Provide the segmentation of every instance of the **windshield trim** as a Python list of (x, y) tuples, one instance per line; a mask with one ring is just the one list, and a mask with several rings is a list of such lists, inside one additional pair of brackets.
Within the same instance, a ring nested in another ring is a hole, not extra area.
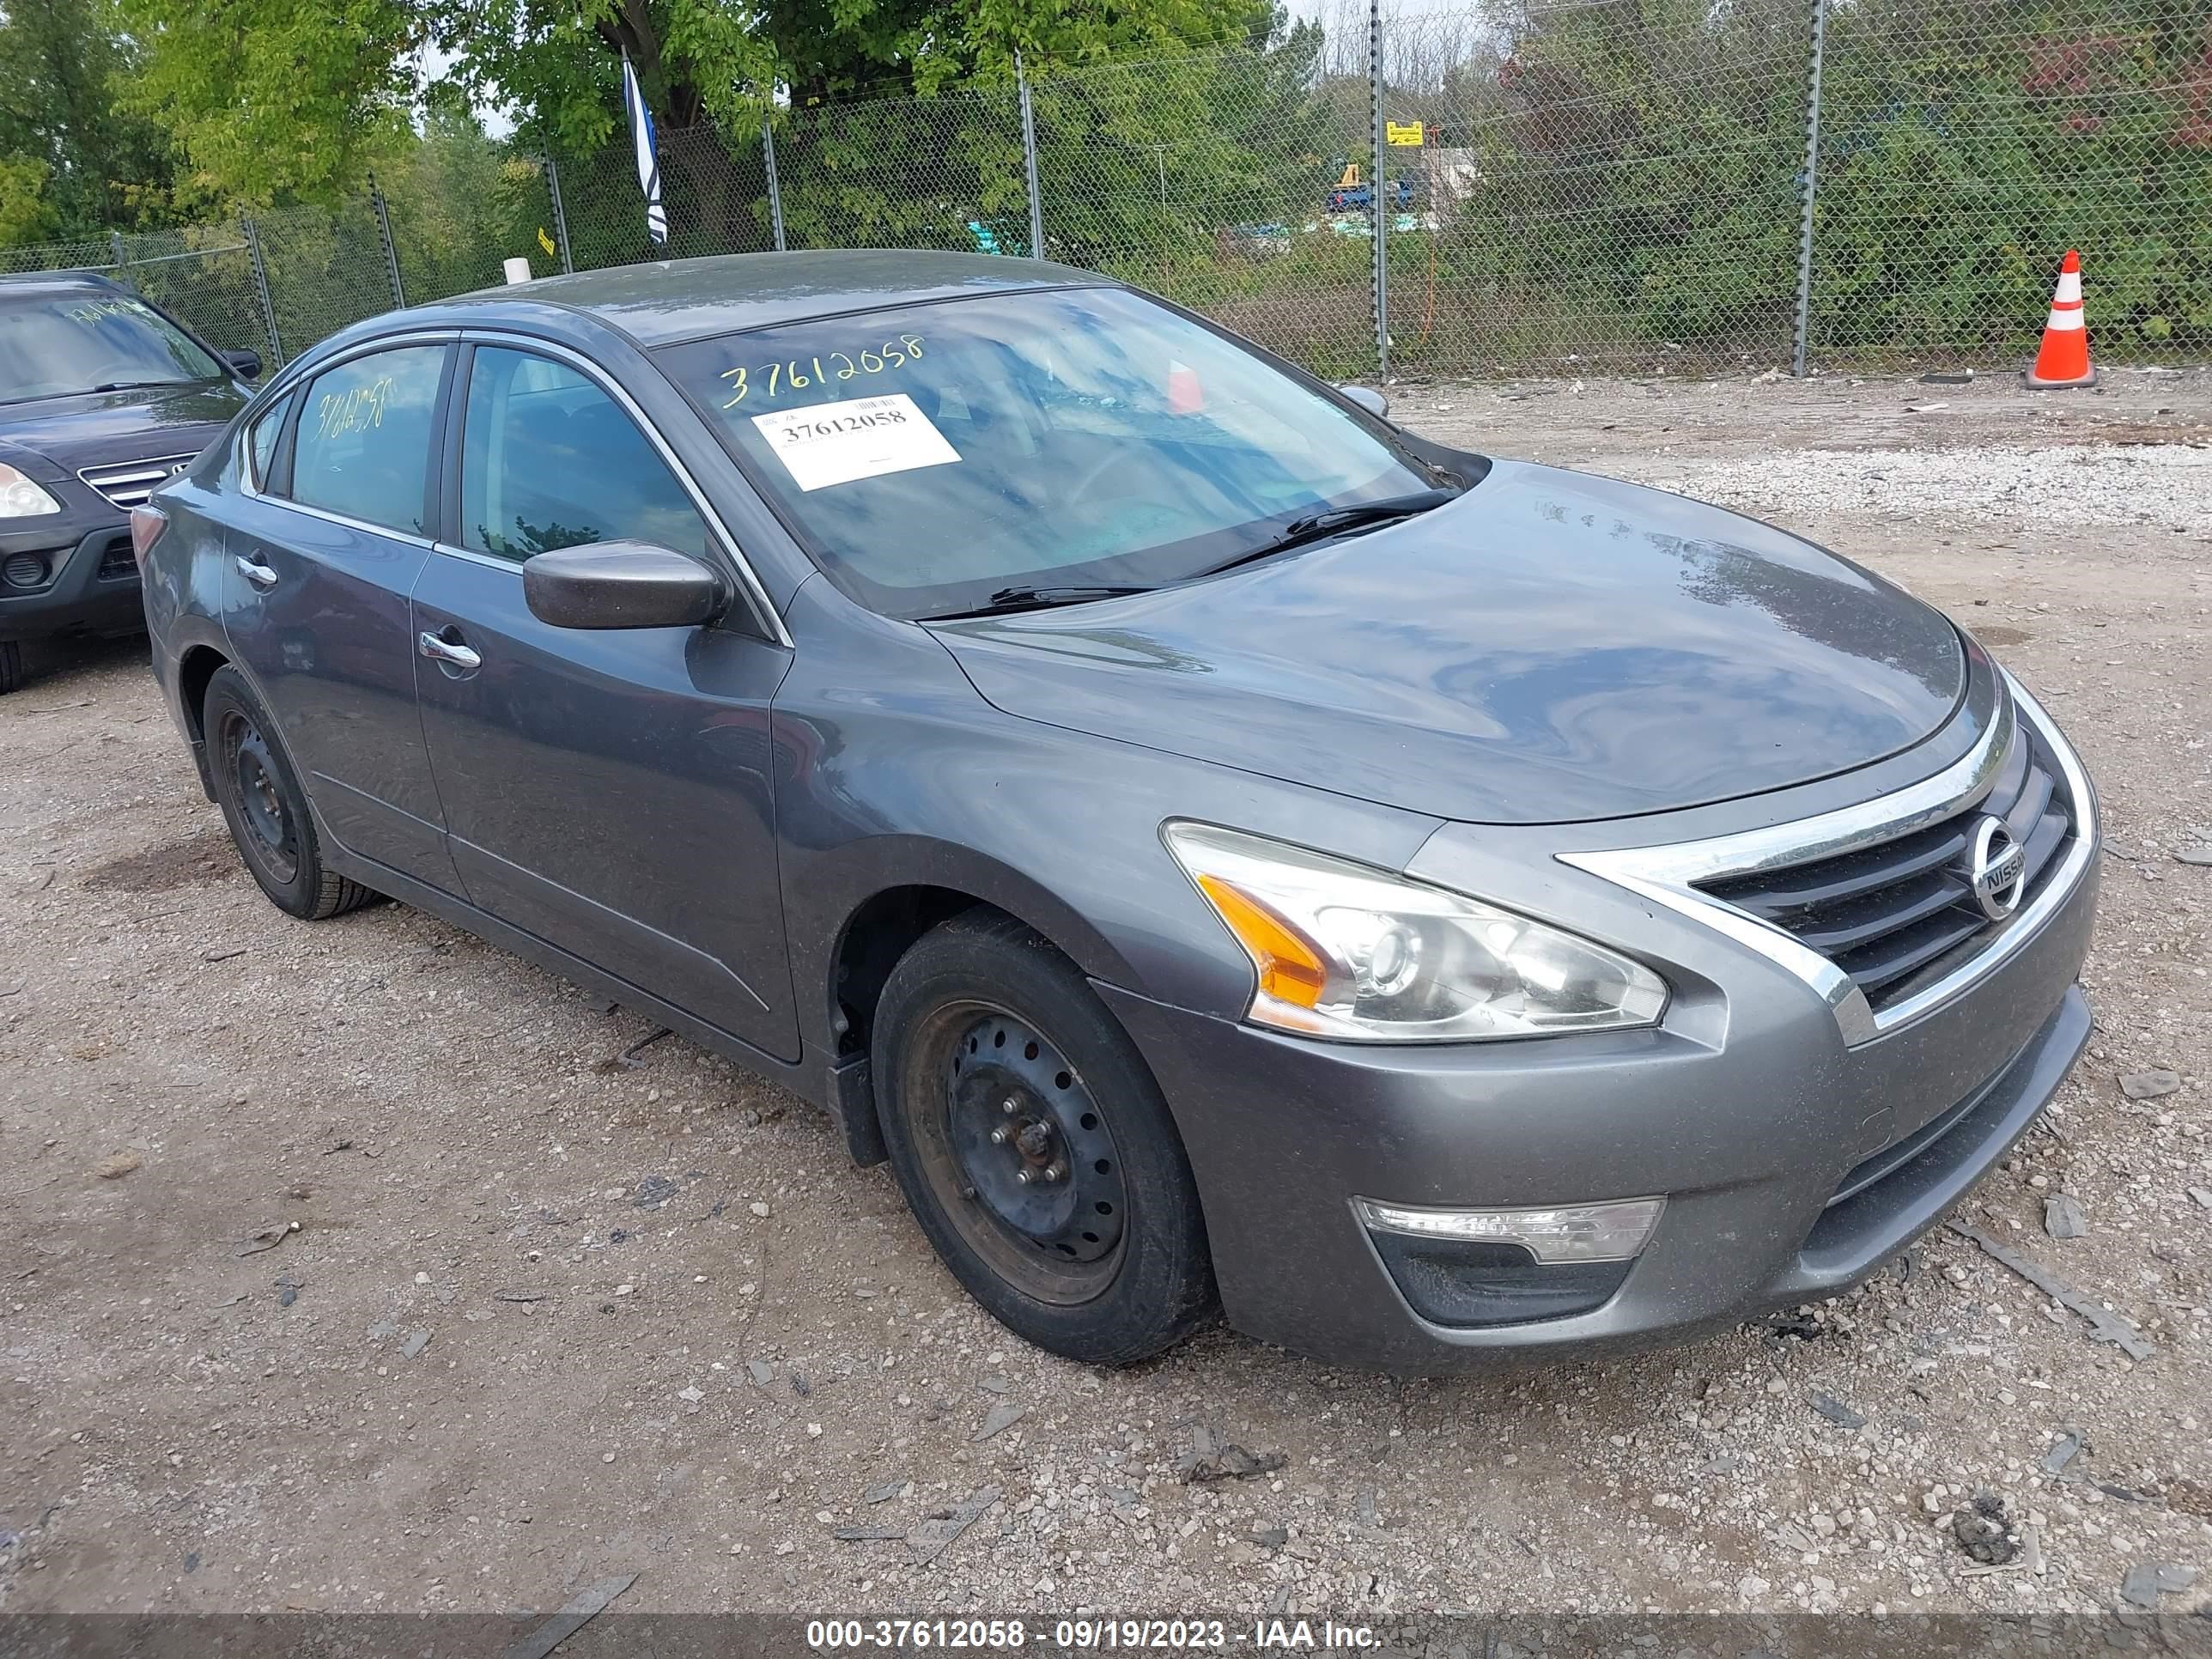
[[(944, 619), (927, 613), (909, 616), (883, 609), (857, 591), (812, 531), (794, 515), (721, 421), (681, 380), (664, 356), (710, 342), (833, 320), (941, 306), (1073, 292), (1112, 292), (1129, 295), (1202, 329), (1234, 349), (1251, 356), (1346, 414), (1401, 460), (1425, 471), (1441, 464), (1428, 453), (1437, 448), (1373, 413), (1325, 380), (1266, 348), (1164, 296), (1131, 284), (1110, 280), (1009, 287), (889, 301), (794, 318), (776, 319), (744, 328), (712, 331), (641, 348), (642, 354), (694, 415), (769, 515), (819, 574), (844, 599), (884, 619), (924, 628)], [(1489, 470), (1486, 458), (1468, 456), (1477, 465), (1465, 482), (1470, 489)], [(1195, 580), (1207, 573), (1195, 572), (1183, 580)]]

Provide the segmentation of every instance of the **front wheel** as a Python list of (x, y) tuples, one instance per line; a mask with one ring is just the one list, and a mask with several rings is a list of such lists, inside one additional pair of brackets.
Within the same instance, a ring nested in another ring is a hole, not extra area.
[(0, 641), (0, 695), (14, 692), (21, 686), (22, 676), (22, 661), (20, 642), (12, 641)]
[(915, 945), (895, 968), (878, 1007), (872, 1064), (886, 1147), (913, 1213), (948, 1268), (988, 1312), (1028, 1341), (1070, 1358), (1103, 1364), (1128, 1364), (1164, 1351), (1213, 1311), (1216, 1294), (1196, 1192), (1170, 1114), (1141, 1057), (1071, 963), (1022, 924), (988, 912), (947, 921)]

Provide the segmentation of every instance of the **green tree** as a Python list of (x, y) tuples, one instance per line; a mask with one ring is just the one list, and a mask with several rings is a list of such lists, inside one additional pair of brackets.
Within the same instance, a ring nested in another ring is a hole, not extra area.
[(106, 0), (9, 0), (0, 16), (0, 243), (49, 237), (86, 238), (111, 228), (132, 228), (161, 220), (170, 204), (169, 146), (159, 128), (117, 102), (117, 91), (140, 66)]
[(52, 204), (49, 185), (52, 175), (49, 164), (32, 157), (0, 157), (0, 246), (19, 246), (52, 240), (59, 229), (59, 216)]
[(605, 142), (620, 125), (619, 64), (627, 54), (661, 128), (675, 132), (710, 124), (733, 143), (753, 137), (783, 86), (799, 104), (870, 86), (931, 93), (954, 77), (1006, 77), (1017, 49), (1042, 65), (1237, 33), (1266, 15), (1255, 0), (998, 0), (960, 6), (928, 0), (777, 0), (752, 9), (708, 0), (116, 0), (145, 59), (132, 83), (132, 106), (167, 126), (189, 160), (192, 185), (209, 196), (254, 204), (290, 196), (329, 198), (394, 154), (422, 101), (416, 67), (427, 50), (438, 53), (448, 96), (513, 109), (535, 140), (574, 154)]
[(357, 186), (362, 173), (407, 142), (416, 88), (414, 56), (425, 38), (422, 18), (403, 0), (115, 0), (143, 59), (128, 85), (131, 107), (166, 126), (186, 159), (185, 193), (210, 201), (256, 206), (289, 197), (330, 198)]
[(1852, 352), (1963, 345), (2024, 356), (2033, 349), (2063, 252), (2078, 246), (2085, 259), (2092, 343), (2101, 356), (2212, 344), (2212, 17), (2199, 0), (1871, 0), (1838, 14), (1832, 30), (1814, 293), (1816, 343)]
[(472, 113), (456, 106), (434, 109), (423, 123), (421, 138), (379, 171), (376, 179), (386, 198), (407, 297), (415, 303), (499, 283), (503, 258), (525, 254), (544, 272), (550, 263), (536, 238), (551, 222), (550, 205), (541, 161), (488, 137)]

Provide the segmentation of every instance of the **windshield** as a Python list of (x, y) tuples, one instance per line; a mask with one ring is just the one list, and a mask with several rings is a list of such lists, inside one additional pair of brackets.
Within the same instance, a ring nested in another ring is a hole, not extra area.
[(88, 289), (76, 293), (0, 298), (0, 404), (78, 393), (116, 386), (185, 384), (220, 378), (225, 370), (210, 355), (152, 308), (128, 295)]
[(1131, 292), (1091, 289), (1013, 293), (810, 321), (663, 349), (657, 359), (714, 417), (720, 432), (835, 581), (866, 605), (903, 618), (942, 616), (981, 606), (1006, 590), (1031, 586), (1149, 586), (1182, 580), (1255, 550), (1315, 510), (1425, 489), (1437, 481), (1373, 428), (1219, 335)]

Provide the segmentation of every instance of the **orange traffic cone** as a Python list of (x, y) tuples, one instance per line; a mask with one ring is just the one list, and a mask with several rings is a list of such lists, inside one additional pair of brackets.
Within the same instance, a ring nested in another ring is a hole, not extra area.
[(2033, 388), (2055, 389), (2086, 386), (2094, 384), (2096, 375), (2090, 361), (2084, 318), (2079, 255), (2069, 249), (2063, 258), (2055, 295), (2035, 363), (2025, 374), (2026, 384)]

